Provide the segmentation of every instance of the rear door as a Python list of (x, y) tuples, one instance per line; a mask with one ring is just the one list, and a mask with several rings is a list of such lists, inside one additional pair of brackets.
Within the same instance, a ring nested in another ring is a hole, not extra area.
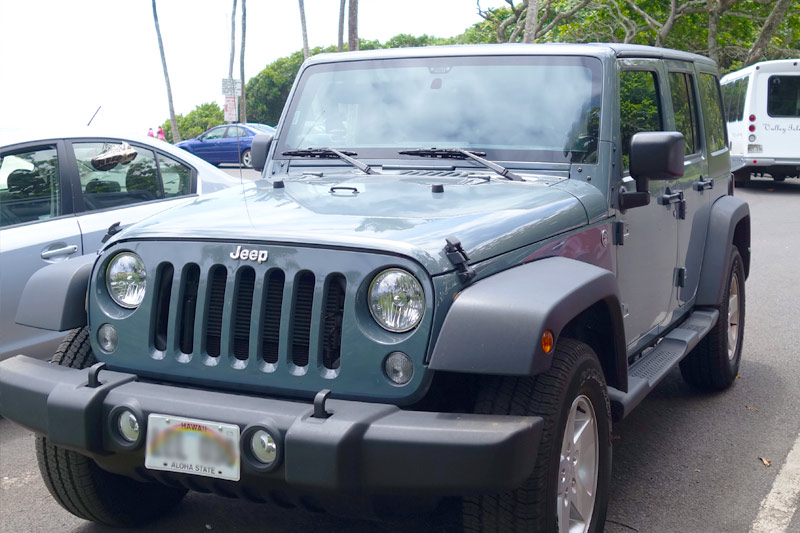
[(23, 289), (33, 273), (46, 265), (82, 255), (83, 250), (79, 226), (73, 213), (72, 193), (64, 144), (61, 140), (45, 143), (18, 145), (0, 150), (0, 360), (20, 353), (41, 358), (51, 357), (63, 334), (15, 324), (16, 311)]

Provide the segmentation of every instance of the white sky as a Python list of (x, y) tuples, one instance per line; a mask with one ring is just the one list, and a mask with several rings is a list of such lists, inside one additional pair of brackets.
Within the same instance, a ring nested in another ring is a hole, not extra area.
[[(15, 128), (77, 128), (86, 124), (98, 106), (102, 106), (91, 127), (141, 135), (169, 118), (167, 98), (150, 0), (0, 0), (0, 130)], [(176, 114), (185, 114), (200, 104), (216, 100), (222, 108), (221, 79), (228, 76), (232, 0), (156, 0)], [(475, 0), (359, 0), (359, 37), (384, 41), (400, 33), (446, 37), (457, 35), (479, 20)], [(276, 59), (303, 48), (297, 0), (250, 0), (247, 4), (247, 20), (245, 74), (248, 79)], [(304, 0), (310, 47), (335, 45), (338, 37), (338, 0)], [(239, 78), (239, 57), (241, 1), (237, 7), (235, 78)], [(481, 8), (501, 6), (504, 0), (481, 0)]]

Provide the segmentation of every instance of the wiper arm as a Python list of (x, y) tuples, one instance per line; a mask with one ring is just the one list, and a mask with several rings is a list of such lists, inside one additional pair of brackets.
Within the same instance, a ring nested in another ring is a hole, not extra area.
[(485, 155), (485, 152), (469, 151), (459, 148), (449, 148), (445, 149), (431, 148), (417, 149), (399, 151), (398, 153), (402, 155), (416, 155), (422, 157), (448, 158), (463, 159), (469, 158), (492, 170), (504, 178), (515, 181), (524, 181), (521, 177), (503, 166), (478, 156)]
[(282, 152), (282, 155), (287, 156), (308, 157), (331, 158), (336, 158), (341, 159), (367, 174), (380, 174), (365, 163), (351, 157), (353, 155), (357, 155), (357, 153), (349, 151), (341, 151), (331, 148), (310, 148), (306, 149), (294, 150)]

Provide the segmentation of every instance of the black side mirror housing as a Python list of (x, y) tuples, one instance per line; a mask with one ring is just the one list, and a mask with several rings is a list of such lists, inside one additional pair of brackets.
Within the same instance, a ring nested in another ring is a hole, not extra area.
[(631, 138), (630, 155), (630, 173), (636, 182), (637, 192), (621, 192), (619, 199), (619, 206), (621, 210), (648, 205), (650, 200), (649, 185), (649, 180), (667, 180), (682, 177), (684, 173), (684, 138), (681, 132), (643, 132), (637, 133)]
[(274, 134), (262, 133), (254, 136), (251, 147), (251, 162), (254, 169), (258, 171), (263, 171)]

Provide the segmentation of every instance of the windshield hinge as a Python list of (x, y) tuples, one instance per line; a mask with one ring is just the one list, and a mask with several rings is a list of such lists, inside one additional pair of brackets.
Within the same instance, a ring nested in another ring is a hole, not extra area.
[(458, 271), (459, 280), (463, 283), (466, 283), (476, 276), (476, 272), (467, 262), (469, 259), (461, 244), (460, 240), (454, 237), (450, 237), (446, 239), (447, 244), (445, 248), (445, 252), (449, 261), (455, 266)]

